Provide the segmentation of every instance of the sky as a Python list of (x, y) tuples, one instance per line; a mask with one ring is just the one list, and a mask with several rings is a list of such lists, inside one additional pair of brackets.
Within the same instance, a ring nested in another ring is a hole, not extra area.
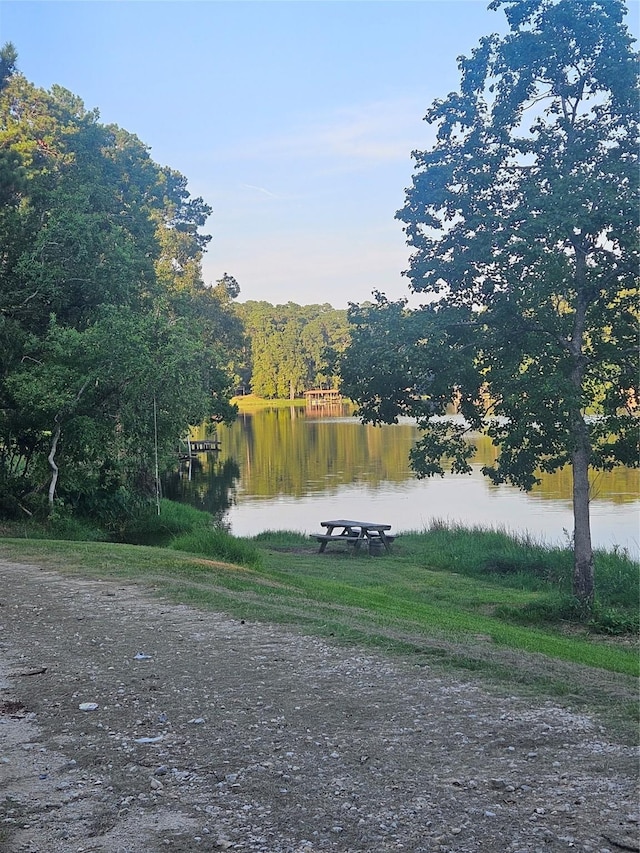
[[(228, 272), (240, 285), (240, 300), (264, 300), (271, 303), (329, 303), (338, 308), (370, 299), (376, 289), (395, 299), (410, 294), (403, 274), (410, 254), (396, 211), (402, 206), (413, 173), (412, 151), (430, 148), (434, 132), (423, 119), (431, 102), (458, 88), (457, 56), (468, 55), (483, 35), (507, 31), (503, 11), (488, 11), (486, 0), (147, 0), (0, 0), (0, 43), (13, 42), (18, 52), (18, 68), (31, 82), (46, 89), (57, 83), (82, 98), (88, 109), (98, 108), (103, 123), (115, 123), (135, 134), (148, 146), (153, 159), (186, 175), (192, 196), (202, 196), (214, 210), (204, 230), (213, 236), (202, 264), (205, 283), (214, 283)], [(629, 0), (628, 26), (637, 37), (640, 3)]]

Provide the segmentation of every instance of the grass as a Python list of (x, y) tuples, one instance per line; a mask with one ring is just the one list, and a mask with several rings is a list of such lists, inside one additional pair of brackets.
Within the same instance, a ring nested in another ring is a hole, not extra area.
[[(390, 556), (355, 555), (337, 550), (319, 555), (310, 539), (295, 533), (267, 532), (251, 540), (232, 537), (226, 532), (203, 526), (200, 512), (191, 531), (174, 536), (169, 548), (141, 548), (97, 542), (76, 543), (33, 540), (3, 540), (2, 551), (9, 556), (106, 577), (148, 578), (156, 584), (166, 578), (168, 588), (181, 584), (184, 595), (192, 582), (197, 585), (187, 593), (192, 602), (224, 599), (226, 608), (234, 609), (233, 596), (246, 592), (236, 603), (245, 614), (250, 603), (253, 616), (280, 621), (322, 622), (330, 619), (367, 631), (412, 636), (418, 644), (422, 639), (479, 637), (495, 646), (543, 654), (557, 659), (629, 674), (638, 673), (638, 661), (633, 643), (598, 639), (588, 632), (590, 625), (565, 619), (566, 571), (558, 569), (560, 555), (529, 543), (515, 543), (503, 533), (457, 529), (449, 531), (449, 554), (444, 547), (448, 532), (437, 525), (429, 532), (402, 535)], [(638, 569), (628, 558), (616, 572), (604, 573), (601, 610), (616, 614), (622, 624), (635, 586), (630, 578)], [(495, 568), (505, 564), (509, 552), (508, 570)], [(610, 602), (611, 595), (619, 602), (617, 608)], [(454, 538), (461, 547), (452, 550)], [(180, 528), (175, 519), (171, 529)]]
[[(592, 614), (586, 620), (570, 595), (571, 553), (496, 530), (468, 529), (435, 523), (427, 531), (399, 535), (391, 554), (372, 557), (331, 546), (324, 554), (317, 554), (317, 543), (308, 537), (288, 531), (268, 531), (252, 539), (240, 539), (212, 527), (209, 515), (163, 504), (160, 520), (149, 515), (147, 533), (157, 533), (166, 547), (26, 538), (0, 539), (0, 554), (6, 559), (29, 562), (80, 575), (141, 583), (170, 600), (206, 609), (220, 610), (238, 618), (290, 625), (303, 632), (402, 655), (415, 664), (460, 669), (482, 675), (510, 688), (515, 684), (538, 693), (562, 695), (624, 717), (625, 726), (637, 714), (638, 638), (637, 633), (638, 565), (623, 554), (597, 553), (596, 561), (597, 600)], [(144, 531), (144, 519), (136, 519), (128, 533)]]
[(240, 412), (253, 411), (259, 411), (266, 408), (273, 409), (288, 409), (292, 406), (305, 407), (305, 398), (297, 398), (293, 400), (285, 399), (269, 399), (250, 394), (233, 397), (231, 402), (237, 405)]
[(252, 543), (246, 540), (236, 538), (221, 529), (200, 529), (180, 535), (172, 540), (170, 548), (189, 553), (202, 555), (209, 558), (239, 565), (257, 567), (261, 562), (260, 550)]
[(593, 609), (588, 613), (572, 595), (573, 554), (568, 548), (551, 547), (527, 535), (517, 536), (498, 529), (468, 528), (435, 521), (429, 530), (403, 537), (404, 549), (409, 558), (430, 569), (449, 572), (453, 571), (509, 589), (519, 589), (541, 593), (524, 606), (513, 608), (506, 602), (500, 616), (525, 624), (555, 624), (568, 622), (586, 624), (592, 632), (607, 634), (638, 634), (640, 592), (638, 563), (623, 552), (596, 551), (594, 557), (597, 594)]
[(135, 507), (126, 513), (114, 524), (100, 527), (95, 521), (62, 514), (43, 521), (32, 519), (18, 522), (6, 521), (0, 523), (0, 536), (14, 538), (83, 541), (116, 541), (130, 544), (151, 545), (166, 545), (179, 535), (213, 527), (210, 515), (191, 506), (162, 499), (160, 503), (160, 513), (155, 501), (146, 502)]
[(161, 499), (159, 513), (155, 503), (148, 503), (141, 506), (126, 522), (118, 531), (117, 535), (120, 541), (131, 544), (148, 545), (167, 545), (177, 537), (190, 534), (194, 534), (211, 529), (211, 516), (188, 505)]

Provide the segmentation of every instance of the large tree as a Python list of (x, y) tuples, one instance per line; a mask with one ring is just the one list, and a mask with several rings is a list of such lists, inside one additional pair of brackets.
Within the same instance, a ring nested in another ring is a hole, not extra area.
[(209, 418), (230, 419), (229, 345), (240, 335), (233, 310), (214, 288), (206, 288), (201, 277), (201, 256), (208, 240), (200, 231), (211, 209), (199, 198), (191, 198), (183, 175), (153, 162), (140, 139), (116, 126), (100, 124), (97, 110), (87, 111), (79, 98), (57, 85), (46, 91), (36, 88), (15, 70), (15, 51), (8, 45), (0, 55), (0, 512), (32, 512), (44, 504), (53, 507), (58, 498), (74, 508), (97, 507), (100, 497), (143, 494), (153, 482), (156, 455), (166, 461), (189, 426)]
[[(469, 58), (459, 58), (460, 89), (432, 105), (425, 119), (438, 129), (430, 149), (413, 153), (417, 167), (402, 210), (398, 212), (413, 251), (407, 274), (413, 291), (426, 295), (426, 306), (416, 311), (379, 296), (375, 305), (351, 307), (354, 343), (343, 365), (346, 390), (363, 404), (363, 417), (371, 422), (392, 420), (401, 412), (417, 415), (423, 435), (413, 452), (413, 465), (420, 476), (468, 470), (473, 448), (464, 440), (467, 429), (486, 432), (499, 448), (497, 461), (482, 471), (496, 483), (509, 482), (527, 490), (536, 482), (537, 472), (573, 467), (574, 594), (588, 605), (594, 594), (594, 577), (589, 512), (589, 469), (638, 464), (637, 406), (638, 146), (639, 97), (636, 58), (624, 20), (626, 5), (619, 0), (494, 0), (489, 9), (503, 8), (509, 25), (508, 35), (484, 37)], [(439, 417), (450, 402), (464, 415), (464, 425)], [(374, 379), (366, 372), (374, 357), (382, 375)]]

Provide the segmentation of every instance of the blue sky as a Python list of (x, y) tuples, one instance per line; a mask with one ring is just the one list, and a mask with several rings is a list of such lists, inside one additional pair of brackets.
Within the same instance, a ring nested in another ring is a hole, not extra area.
[[(164, 0), (75, 0), (0, 0), (0, 42), (13, 41), (19, 53), (18, 68), (34, 83), (47, 89), (56, 82), (82, 97), (87, 108), (98, 108), (103, 122), (116, 123), (139, 136), (150, 148), (153, 159), (186, 175), (192, 195), (201, 195), (214, 209), (206, 229), (213, 237), (203, 263), (205, 281), (212, 284), (226, 272), (236, 277), (241, 289), (240, 300), (261, 299), (273, 303), (330, 303), (339, 308), (369, 299), (376, 288), (394, 299), (409, 293), (401, 271), (407, 267), (408, 255), (401, 223), (394, 219), (412, 175), (411, 150), (429, 147), (433, 132), (422, 119), (432, 100), (458, 88), (457, 56), (469, 53), (483, 34), (505, 31), (504, 13), (487, 11), (488, 0)], [(638, 34), (638, 1), (631, 0), (628, 26)]]

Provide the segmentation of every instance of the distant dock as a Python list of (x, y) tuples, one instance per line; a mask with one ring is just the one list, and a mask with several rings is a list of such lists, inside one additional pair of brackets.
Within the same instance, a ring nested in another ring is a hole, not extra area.
[(192, 452), (196, 453), (200, 453), (216, 451), (220, 451), (221, 447), (220, 439), (208, 439), (206, 440), (190, 440), (188, 444)]
[(221, 443), (218, 438), (200, 440), (186, 439), (184, 442), (187, 448), (186, 453), (181, 447), (178, 453), (179, 458), (185, 460), (189, 459), (198, 454), (204, 453), (217, 452), (221, 451)]
[(333, 389), (314, 389), (305, 392), (306, 406), (310, 408), (322, 406), (333, 405), (342, 403), (342, 397), (339, 390)]

